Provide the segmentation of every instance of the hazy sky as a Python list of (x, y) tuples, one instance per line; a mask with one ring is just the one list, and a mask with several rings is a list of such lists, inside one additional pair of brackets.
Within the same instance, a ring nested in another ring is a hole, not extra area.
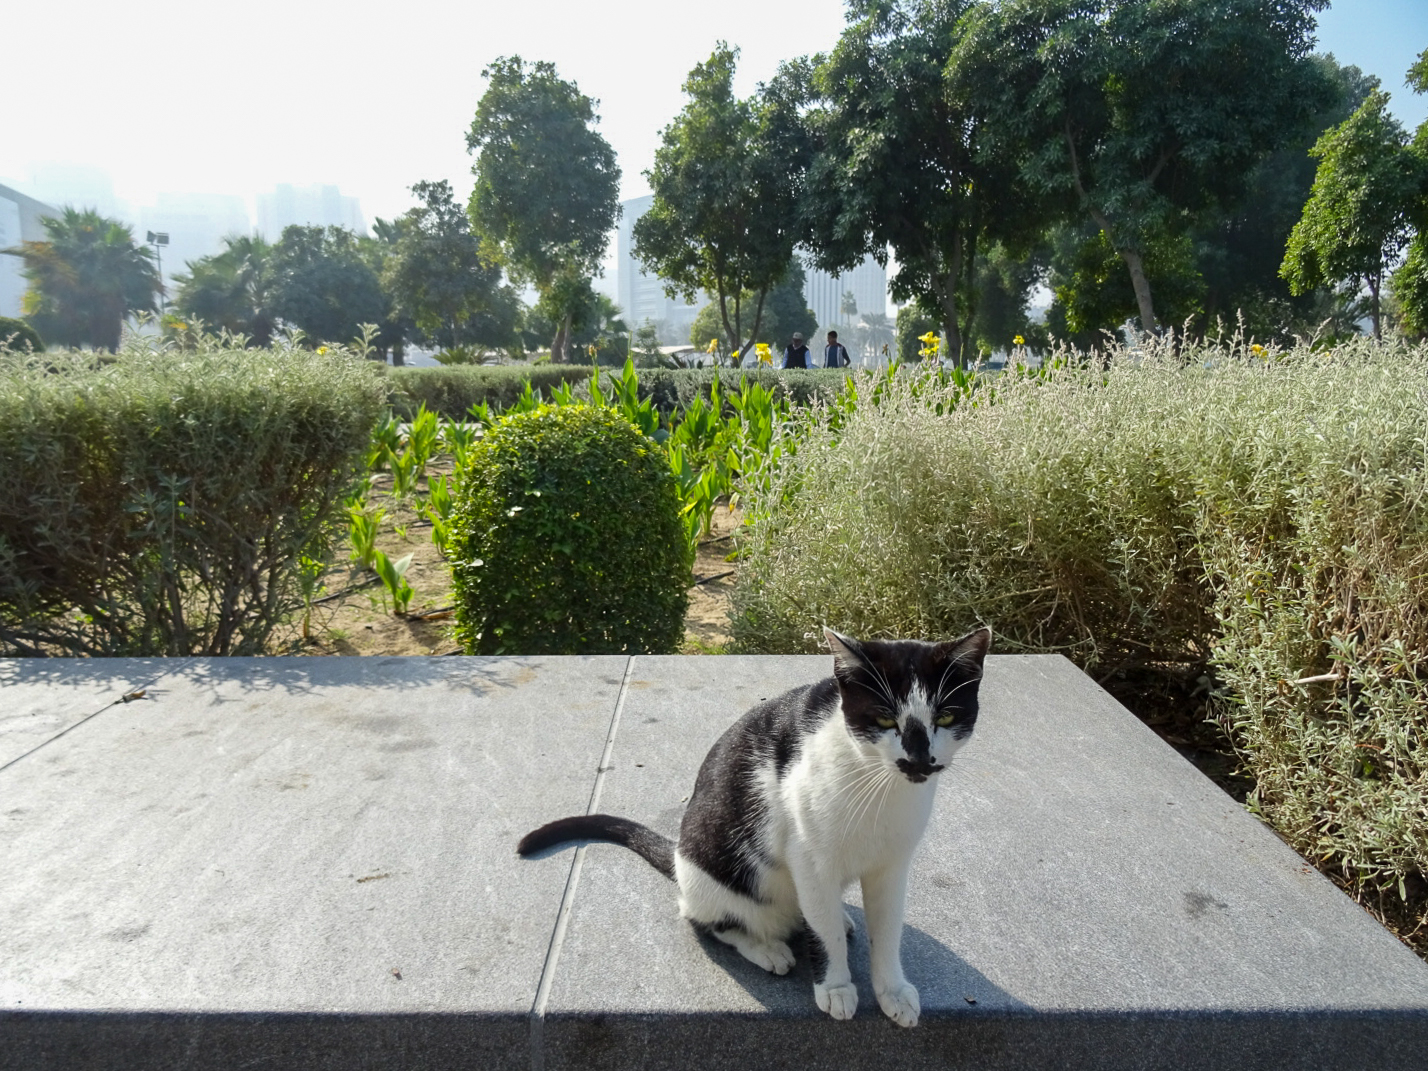
[[(188, 0), (139, 0), (101, 5), (95, 0), (50, 0), (12, 5), (4, 18), (7, 44), (0, 79), (6, 122), (0, 142), (0, 180), (28, 192), (31, 170), (60, 162), (107, 170), (120, 197), (134, 205), (151, 203), (158, 192), (234, 193), (249, 199), (281, 182), (338, 184), (345, 194), (358, 196), (366, 217), (396, 215), (414, 203), (406, 187), (421, 179), (448, 178), (463, 198), (471, 185), (464, 137), (483, 87), (480, 70), (497, 55), (519, 54), (529, 60), (547, 59), (600, 103), (601, 130), (620, 155), (623, 198), (648, 192), (641, 172), (650, 166), (660, 130), (682, 107), (681, 80), (721, 37), (742, 48), (741, 93), (770, 76), (782, 58), (830, 48), (844, 23), (842, 0), (806, 0), (800, 3), (736, 0), (697, 5), (663, 0), (616, 0), (603, 4), (565, 0), (407, 0), (397, 3), (254, 0), (242, 5), (195, 4)], [(1321, 15), (1320, 48), (1381, 77), (1400, 118), (1412, 128), (1428, 114), (1428, 101), (1403, 87), (1403, 73), (1428, 42), (1428, 0), (1340, 0)]]

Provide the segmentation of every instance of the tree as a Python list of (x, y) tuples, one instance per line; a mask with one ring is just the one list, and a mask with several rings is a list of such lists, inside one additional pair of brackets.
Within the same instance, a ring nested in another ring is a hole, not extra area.
[(52, 344), (117, 351), (124, 319), (135, 312), (156, 310), (156, 297), (163, 289), (150, 248), (136, 245), (129, 227), (94, 211), (66, 207), (59, 217), (41, 217), (47, 240), (23, 242), (19, 247), (6, 251), (24, 258), (23, 274), (30, 283), (23, 299), (23, 313), (37, 331)]
[(1295, 294), (1329, 282), (1367, 289), (1375, 339), (1381, 338), (1381, 295), (1384, 273), (1406, 246), (1412, 234), (1411, 210), (1424, 187), (1426, 162), (1409, 150), (1402, 124), (1387, 113), (1388, 95), (1376, 89), (1349, 119), (1320, 138), (1311, 152), (1320, 160), (1309, 201), (1290, 236), (1281, 271)]
[(609, 233), (617, 220), (619, 171), (613, 149), (593, 127), (598, 122), (594, 102), (558, 76), (553, 64), (542, 62), (526, 66), (519, 56), (500, 58), (482, 72), (489, 82), (467, 137), (468, 151), (478, 155), (473, 170), (477, 181), (468, 207), (473, 230), (482, 237), (484, 252), (505, 267), (515, 282), (532, 284), (556, 316), (551, 358), (564, 362), (574, 309), (568, 304), (599, 270)]
[[(1408, 245), (1404, 262), (1392, 278), (1392, 293), (1399, 306), (1401, 331), (1421, 337), (1428, 336), (1428, 179), (1411, 205), (1411, 217), (1416, 232)], [(1408, 71), (1407, 84), (1418, 93), (1428, 92), (1428, 48)], [(1428, 119), (1417, 128), (1410, 150), (1428, 174)]]
[(521, 304), (512, 287), (503, 283), (500, 267), (481, 252), (479, 239), (471, 233), (468, 214), (455, 202), (449, 182), (418, 182), (411, 189), (424, 204), (407, 212), (391, 231), (392, 239), (382, 272), (382, 283), (392, 298), (397, 313), (408, 318), (413, 326), (412, 339), (423, 345), (446, 350), (459, 345), (501, 349), (513, 343)]
[[(1310, 58), (1337, 88), (1333, 101), (1296, 133), (1293, 139), (1258, 164), (1249, 175), (1244, 200), (1231, 212), (1213, 212), (1196, 223), (1191, 233), (1195, 265), (1203, 280), (1203, 308), (1206, 322), (1242, 320), (1250, 335), (1264, 341), (1275, 338), (1288, 343), (1295, 334), (1312, 334), (1326, 317), (1325, 303), (1335, 300), (1331, 291), (1323, 288), (1294, 296), (1279, 272), (1289, 237), (1310, 196), (1317, 164), (1309, 151), (1322, 134), (1346, 120), (1379, 84), (1378, 79), (1353, 66), (1340, 66), (1332, 56), (1317, 55)], [(1164, 286), (1153, 280), (1152, 285), (1157, 295), (1165, 294)]]
[[(805, 271), (797, 257), (790, 257), (781, 280), (767, 290), (758, 324), (743, 346), (727, 348), (737, 356), (736, 361), (746, 356), (748, 349), (756, 343), (766, 343), (779, 353), (789, 342), (793, 333), (801, 333), (811, 344), (818, 326), (815, 314), (807, 306), (804, 293)], [(697, 314), (690, 329), (690, 342), (697, 349), (705, 349), (711, 339), (729, 337), (724, 334), (724, 312), (717, 301), (706, 305)], [(743, 306), (758, 303), (757, 294), (746, 290), (737, 300)]]
[(865, 313), (862, 320), (864, 329), (864, 342), (868, 356), (883, 356), (885, 346), (891, 352), (891, 346), (896, 341), (895, 326), (885, 313)]
[(971, 288), (979, 246), (997, 239), (1019, 247), (1038, 234), (1048, 210), (1017, 184), (1014, 158), (984, 146), (986, 130), (978, 93), (962, 91), (949, 80), (945, 70), (962, 36), (972, 0), (851, 0), (850, 23), (833, 52), (816, 66), (816, 97), (806, 120), (815, 149), (803, 204), (804, 238), (817, 266), (833, 272), (851, 268), (869, 254), (886, 266), (890, 247), (899, 267), (889, 286), (895, 300), (935, 310), (949, 354), (960, 361), (975, 311)]
[(230, 236), (224, 239), (225, 251), (187, 263), (188, 273), (175, 274), (178, 289), (172, 306), (177, 313), (200, 321), (208, 327), (247, 337), (253, 346), (264, 347), (270, 344), (276, 322), (271, 287), (271, 247), (261, 236)]
[(1142, 328), (1158, 328), (1146, 258), (1155, 242), (1184, 233), (1201, 212), (1237, 202), (1256, 163), (1285, 142), (1332, 99), (1333, 86), (1308, 56), (1315, 24), (1313, 15), (1326, 0), (1008, 0), (981, 4), (950, 70), (955, 84), (974, 87), (988, 116), (989, 145), (1022, 161), (1021, 178), (1046, 194), (1072, 197), (1080, 212), (1095, 224), (1128, 271)]
[(700, 289), (714, 297), (722, 333), (732, 352), (742, 357), (759, 337), (769, 291), (786, 275), (796, 239), (800, 128), (794, 102), (762, 87), (752, 99), (740, 100), (733, 94), (732, 83), (738, 52), (721, 42), (707, 61), (694, 67), (683, 86), (688, 101), (678, 117), (664, 130), (653, 168), (646, 173), (655, 196), (652, 207), (634, 226), (634, 254), (648, 269), (666, 281), (668, 294), (691, 301)]
[(303, 331), (310, 346), (323, 341), (348, 342), (359, 337), (362, 324), (381, 325), (386, 318), (389, 304), (379, 285), (377, 274), (361, 255), (355, 235), (342, 227), (288, 226), (271, 253), (273, 310), (282, 321)]

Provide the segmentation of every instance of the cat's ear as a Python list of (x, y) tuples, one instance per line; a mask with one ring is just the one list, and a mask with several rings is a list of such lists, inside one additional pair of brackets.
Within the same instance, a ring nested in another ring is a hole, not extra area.
[(983, 627), (954, 640), (939, 644), (939, 654), (944, 659), (980, 673), (986, 656), (990, 648), (992, 635), (990, 627)]
[(823, 632), (831, 652), (835, 658), (835, 664), (844, 668), (865, 668), (869, 663), (868, 657), (860, 642), (848, 636), (839, 633), (825, 626)]

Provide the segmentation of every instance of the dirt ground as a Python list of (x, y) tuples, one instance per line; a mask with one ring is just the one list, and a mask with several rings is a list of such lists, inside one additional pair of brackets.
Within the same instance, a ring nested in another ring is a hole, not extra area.
[[(390, 496), (391, 476), (384, 473), (376, 477), (370, 501), (384, 510), (376, 545), (394, 561), (411, 552), (413, 560), (405, 576), (415, 593), (406, 616), (396, 616), (384, 587), (372, 572), (359, 569), (355, 563), (338, 563), (323, 576), (326, 594), (314, 605), (306, 639), (297, 641), (296, 653), (315, 655), (441, 655), (459, 652), (453, 633), (453, 601), (449, 568), (431, 538), (432, 524), (411, 507)], [(727, 560), (732, 551), (732, 534), (740, 520), (723, 505), (717, 507), (712, 533), (700, 543), (692, 577), (683, 654), (719, 654), (727, 646), (730, 599), (736, 565)], [(449, 470), (449, 465), (431, 464), (432, 476)], [(426, 483), (422, 481), (417, 495), (426, 498)]]

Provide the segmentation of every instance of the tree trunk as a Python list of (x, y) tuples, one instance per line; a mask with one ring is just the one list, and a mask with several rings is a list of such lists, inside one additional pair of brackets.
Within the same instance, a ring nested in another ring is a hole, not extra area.
[[(1158, 331), (1158, 323), (1154, 312), (1150, 287), (1139, 252), (1129, 249), (1123, 249), (1119, 252), (1129, 269), (1138, 307), (1142, 329), (1152, 334)], [(1108, 239), (1111, 234), (1107, 231)]]
[(1370, 289), (1371, 299), (1371, 317), (1375, 341), (1382, 341), (1381, 328), (1381, 312), (1380, 299), (1381, 275), (1374, 273), (1368, 275), (1366, 280)]
[(567, 363), (568, 340), (574, 313), (568, 309), (562, 320), (552, 343), (551, 357), (553, 363)]

